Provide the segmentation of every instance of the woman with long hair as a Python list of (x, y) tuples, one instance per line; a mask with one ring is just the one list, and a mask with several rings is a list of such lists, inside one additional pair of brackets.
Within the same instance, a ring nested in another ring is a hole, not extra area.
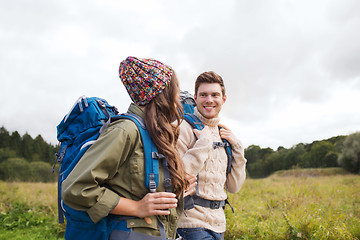
[[(181, 121), (182, 109), (179, 99), (179, 82), (172, 68), (154, 59), (144, 59), (133, 57), (129, 57), (120, 63), (119, 75), (133, 102), (128, 109), (128, 114), (134, 114), (143, 120), (153, 143), (165, 164), (159, 164), (159, 181), (156, 192), (150, 192), (144, 183), (145, 179), (145, 161), (144, 148), (138, 128), (131, 120), (121, 119), (114, 122), (103, 132), (95, 143), (83, 156), (62, 185), (62, 196), (65, 204), (77, 210), (85, 210), (94, 223), (108, 217), (108, 226), (109, 239), (175, 239), (177, 222), (183, 211), (183, 194), (190, 184), (185, 172), (183, 164), (178, 153), (175, 148), (179, 132), (179, 125)], [(171, 187), (170, 191), (166, 188), (166, 184)], [(168, 172), (170, 182), (166, 177)]]

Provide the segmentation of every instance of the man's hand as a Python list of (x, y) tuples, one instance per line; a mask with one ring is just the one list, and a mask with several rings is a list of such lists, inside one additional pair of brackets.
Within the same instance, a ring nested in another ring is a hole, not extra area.
[(234, 134), (229, 128), (222, 124), (217, 125), (221, 127), (220, 132), (220, 137), (227, 140), (231, 145), (237, 144), (238, 140)]
[(188, 180), (190, 184), (187, 189), (184, 190), (184, 197), (185, 197), (192, 194), (195, 190), (195, 188), (197, 184), (197, 177), (193, 175), (187, 175), (186, 179)]
[(199, 139), (201, 135), (204, 135), (202, 134), (206, 135), (211, 134), (210, 128), (207, 126), (205, 126), (201, 131), (197, 129), (193, 129), (193, 131), (197, 139)]

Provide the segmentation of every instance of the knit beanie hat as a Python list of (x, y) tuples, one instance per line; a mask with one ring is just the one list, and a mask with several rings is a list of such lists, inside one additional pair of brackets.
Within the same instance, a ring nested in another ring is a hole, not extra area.
[(127, 90), (133, 102), (139, 105), (144, 105), (148, 103), (162, 91), (169, 84), (173, 71), (171, 67), (164, 64), (159, 61), (153, 59), (149, 59), (139, 58), (129, 56), (125, 60), (120, 63), (119, 72), (119, 76)]

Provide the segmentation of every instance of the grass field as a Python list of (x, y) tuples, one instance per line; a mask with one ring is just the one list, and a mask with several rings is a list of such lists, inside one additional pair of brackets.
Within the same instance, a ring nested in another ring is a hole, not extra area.
[[(256, 180), (252, 179), (247, 179), (240, 193), (230, 195), (230, 201), (236, 209), (234, 215), (229, 208), (226, 209), (227, 217), (227, 228), (226, 239), (360, 239), (360, 176), (350, 175), (345, 175), (323, 176), (321, 175), (329, 175), (327, 171), (316, 175), (320, 177), (308, 177), (302, 170), (300, 175), (297, 170), (295, 175), (303, 177), (294, 177), (290, 176), (282, 177), (283, 173), (263, 179)], [(312, 169), (308, 175), (313, 176), (313, 171)]]
[[(265, 179), (247, 179), (241, 191), (237, 194), (229, 194), (230, 202), (235, 209), (235, 213), (231, 212), (230, 208), (226, 206), (227, 220), (227, 231), (224, 239), (360, 239), (360, 175), (318, 174), (301, 174), (279, 173)], [(12, 183), (0, 182), (0, 239), (63, 239), (64, 226), (57, 224), (57, 192), (55, 183), (48, 184), (42, 183)]]

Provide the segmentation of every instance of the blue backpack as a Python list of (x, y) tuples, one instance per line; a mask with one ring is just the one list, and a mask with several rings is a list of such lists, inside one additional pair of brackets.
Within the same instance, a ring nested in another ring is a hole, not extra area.
[[(204, 127), (204, 125), (199, 118), (194, 115), (194, 109), (196, 105), (193, 95), (186, 91), (180, 91), (180, 101), (182, 104), (184, 112), (184, 120), (190, 124), (194, 129), (202, 130)], [(224, 201), (213, 201), (204, 199), (200, 197), (198, 186), (197, 184), (196, 188), (196, 195), (190, 195), (184, 198), (184, 210), (192, 209), (195, 205), (199, 205), (215, 209), (220, 207), (224, 207), (228, 203), (231, 208), (234, 213), (234, 211), (227, 199)], [(227, 155), (227, 174), (231, 172), (232, 152), (231, 145), (226, 139), (222, 139), (222, 142), (218, 142), (214, 143), (214, 148), (220, 147), (224, 147)]]
[[(98, 239), (107, 240), (113, 229), (129, 231), (124, 223), (126, 218), (122, 219), (123, 223), (119, 222), (119, 218), (107, 217), (95, 224), (86, 212), (76, 210), (68, 206), (62, 201), (61, 192), (61, 186), (63, 182), (84, 154), (89, 148), (98, 138), (101, 133), (110, 123), (119, 119), (128, 119), (134, 122), (138, 128), (140, 133), (144, 148), (145, 162), (145, 171), (146, 177), (145, 184), (150, 192), (156, 192), (159, 180), (159, 160), (161, 160), (164, 167), (165, 187), (166, 191), (171, 191), (171, 183), (166, 160), (163, 155), (159, 154), (149, 135), (141, 118), (134, 114), (125, 113), (120, 115), (115, 107), (108, 104), (106, 100), (95, 97), (89, 97), (81, 96), (75, 103), (68, 114), (66, 115), (57, 127), (57, 138), (60, 144), (60, 149), (54, 164), (53, 171), (56, 163), (59, 162), (58, 191), (58, 203), (59, 223), (64, 223), (64, 214), (67, 221), (65, 236), (66, 239)], [(165, 233), (162, 224), (158, 221), (161, 234), (163, 238)]]

